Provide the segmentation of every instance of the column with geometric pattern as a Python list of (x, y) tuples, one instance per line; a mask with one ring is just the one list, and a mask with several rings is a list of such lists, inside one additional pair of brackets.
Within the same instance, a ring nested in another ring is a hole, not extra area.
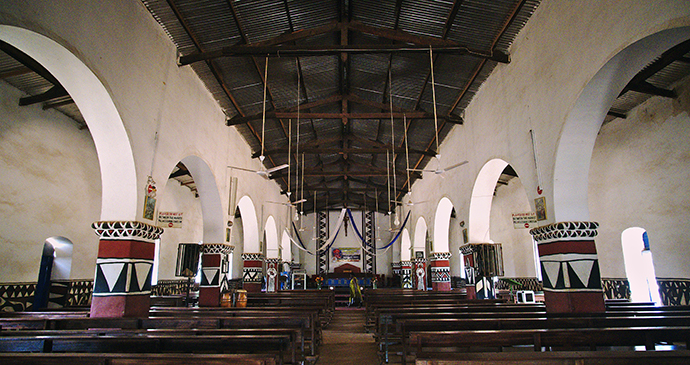
[(412, 278), (412, 261), (401, 261), (400, 265), (401, 285), (403, 289), (413, 289)]
[(281, 267), (282, 267), (281, 259), (277, 258), (266, 258), (266, 292), (276, 292), (279, 290), (280, 284), (279, 276)]
[(451, 279), (449, 259), (451, 257), (451, 253), (447, 252), (437, 252), (435, 253), (431, 253), (431, 260), (430, 264), (431, 268), (431, 279), (433, 291), (451, 291)]
[(198, 302), (200, 307), (219, 307), (221, 294), (224, 285), (227, 285), (225, 277), (227, 272), (228, 262), (228, 257), (232, 252), (234, 248), (232, 245), (221, 243), (204, 243), (201, 248), (201, 268), (202, 273), (201, 282), (199, 288), (199, 297)]
[(594, 238), (597, 234), (598, 222), (560, 222), (530, 230), (530, 233), (538, 244), (539, 256), (543, 280), (544, 292), (544, 298), (547, 312), (560, 313), (589, 312), (605, 312), (604, 298), (596, 248)]
[(130, 221), (100, 221), (92, 224), (96, 234), (100, 237), (92, 301), (90, 313), (90, 317), (131, 317), (148, 316), (150, 304), (151, 284), (151, 274), (153, 265), (155, 246), (154, 241), (162, 235), (163, 229), (142, 222)]
[(375, 244), (376, 240), (375, 233), (375, 219), (374, 212), (370, 211), (363, 211), (362, 218), (363, 222), (362, 224), (363, 230), (362, 234), (365, 242), (366, 250), (363, 250), (364, 264), (364, 272), (367, 273), (376, 274), (376, 249)]
[(242, 253), (243, 265), (243, 288), (249, 292), (261, 292), (263, 277), (263, 268), (264, 256), (260, 253)]
[[(317, 225), (317, 236), (316, 247), (317, 249), (327, 242), (329, 238), (329, 215), (328, 211), (320, 211), (316, 213)], [(327, 249), (317, 252), (317, 260), (316, 275), (326, 275), (329, 271), (329, 253)]]

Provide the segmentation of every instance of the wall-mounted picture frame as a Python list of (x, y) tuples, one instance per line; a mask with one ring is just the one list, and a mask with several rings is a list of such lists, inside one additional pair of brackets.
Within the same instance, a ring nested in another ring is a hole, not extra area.
[(143, 217), (144, 219), (153, 220), (155, 211), (156, 199), (153, 197), (147, 196), (145, 197), (144, 208)]
[(547, 220), (547, 215), (545, 197), (540, 197), (535, 199), (535, 211), (536, 213), (537, 221)]

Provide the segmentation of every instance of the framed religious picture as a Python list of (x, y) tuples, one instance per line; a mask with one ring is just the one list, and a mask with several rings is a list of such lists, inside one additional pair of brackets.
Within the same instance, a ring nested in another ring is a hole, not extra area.
[(546, 220), (547, 218), (546, 205), (545, 201), (545, 197), (540, 197), (535, 199), (535, 208), (537, 220), (538, 221)]
[(156, 199), (153, 197), (147, 196), (145, 197), (144, 208), (143, 217), (144, 219), (153, 220), (155, 211)]

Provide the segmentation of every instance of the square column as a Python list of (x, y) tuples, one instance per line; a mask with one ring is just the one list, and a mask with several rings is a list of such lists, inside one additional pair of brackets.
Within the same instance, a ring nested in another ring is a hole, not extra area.
[(414, 267), (413, 273), (414, 277), (413, 288), (416, 290), (426, 290), (427, 288), (426, 262), (426, 259), (422, 258), (416, 258), (412, 260)]
[(154, 241), (163, 233), (163, 229), (142, 222), (132, 221), (100, 221), (92, 224), (96, 234), (100, 237), (90, 316), (95, 317), (144, 317), (148, 316), (150, 306), (151, 284), (151, 274), (153, 266), (155, 247)]
[(451, 291), (451, 278), (449, 258), (450, 258), (452, 253), (446, 252), (431, 253), (431, 260), (430, 264), (431, 268), (431, 273), (432, 291)]
[(281, 266), (281, 259), (277, 258), (266, 258), (266, 273), (267, 277), (266, 292), (275, 292), (279, 291), (280, 287), (280, 282), (279, 277)]
[(263, 276), (263, 266), (264, 256), (260, 253), (242, 253), (243, 265), (243, 288), (249, 292), (261, 292)]
[(202, 257), (201, 255), (202, 276), (199, 291), (199, 307), (219, 307), (220, 303), (221, 291), (227, 287), (227, 282), (225, 277), (228, 270), (229, 261), (228, 256), (233, 251), (234, 246), (222, 243), (204, 243), (201, 248)]
[(544, 288), (544, 296), (547, 312), (557, 313), (600, 312), (605, 312), (604, 296), (602, 288), (598, 260), (594, 238), (597, 234), (598, 222), (560, 222), (530, 230), (530, 233), (538, 244), (538, 248)]
[(412, 278), (412, 261), (401, 261), (400, 265), (401, 285), (403, 289), (413, 289)]

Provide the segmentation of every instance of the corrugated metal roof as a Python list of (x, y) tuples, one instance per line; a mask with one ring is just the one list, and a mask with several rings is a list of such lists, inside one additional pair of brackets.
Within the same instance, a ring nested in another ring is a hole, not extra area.
[[(485, 59), (496, 49), (507, 51), (516, 35), (539, 4), (536, 0), (467, 0), (462, 2), (430, 0), (407, 1), (387, 0), (326, 1), (306, 0), (202, 0), (142, 0), (177, 46), (181, 55), (221, 50), (226, 47), (248, 43), (268, 42), (282, 46), (312, 46), (323, 49), (339, 45), (424, 45), (425, 39), (447, 40), (466, 47), (472, 55), (434, 54), (436, 105), (439, 115), (459, 117), (497, 62)], [(297, 57), (282, 56), (269, 59), (268, 89), (266, 107), (268, 112), (294, 110), (297, 104), (297, 79), (301, 79), (299, 103), (304, 105), (334, 98), (331, 102), (302, 109), (301, 113), (320, 113), (312, 120), (301, 120), (301, 144), (316, 139), (329, 141), (320, 148), (360, 148), (391, 147), (390, 118), (349, 119), (345, 125), (340, 114), (388, 113), (391, 94), (394, 109), (408, 113), (433, 112), (429, 53), (374, 53), (370, 52)], [(262, 114), (264, 56), (258, 55), (253, 57), (224, 57), (193, 63), (194, 69), (230, 118)], [(386, 170), (385, 153), (332, 153), (330, 149), (322, 154), (311, 154), (306, 158), (307, 170), (325, 167), (357, 172), (363, 166)], [(435, 153), (436, 145), (433, 118), (410, 120), (410, 147), (417, 151), (410, 154), (410, 165), (424, 167), (430, 158), (417, 152)], [(278, 121), (274, 118), (266, 123), (264, 148), (272, 150), (286, 149), (286, 120)], [(261, 121), (254, 121), (236, 126), (256, 154), (261, 145)], [(324, 176), (308, 178), (307, 186), (343, 186), (342, 179)], [(395, 118), (395, 143), (397, 148), (403, 147), (403, 120)], [(387, 184), (385, 176), (367, 176), (360, 179), (371, 184)], [(453, 127), (441, 117), (439, 135), (440, 141)], [(337, 22), (348, 30), (344, 39), (336, 28), (326, 31), (322, 28)], [(405, 169), (405, 157), (398, 153), (395, 169)], [(369, 28), (363, 32), (350, 28), (351, 21)], [(275, 40), (286, 35), (295, 35), (294, 39), (287, 42)], [(287, 155), (283, 153), (278, 159), (287, 161)], [(397, 181), (399, 189), (406, 182)], [(295, 155), (290, 162), (296, 164)]]

